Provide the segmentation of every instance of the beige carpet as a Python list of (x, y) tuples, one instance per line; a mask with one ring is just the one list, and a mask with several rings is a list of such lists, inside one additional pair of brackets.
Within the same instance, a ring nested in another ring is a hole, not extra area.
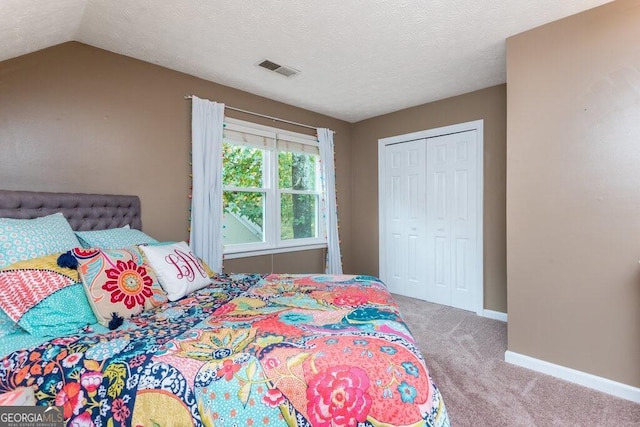
[(504, 353), (507, 347), (507, 327), (505, 323), (480, 317), (473, 313), (401, 296), (394, 295), (404, 317), (427, 361), (432, 377), (442, 392), (453, 426), (633, 426), (640, 426), (640, 405), (504, 362)]

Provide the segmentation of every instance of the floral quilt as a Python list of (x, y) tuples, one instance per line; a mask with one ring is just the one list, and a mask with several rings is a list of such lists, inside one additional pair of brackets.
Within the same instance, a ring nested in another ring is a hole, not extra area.
[(108, 334), (91, 333), (54, 339), (37, 347), (12, 353), (0, 360), (0, 394), (22, 387), (33, 387), (37, 404), (62, 406), (68, 425), (104, 427), (119, 426), (232, 426), (395, 426), (449, 426), (449, 420), (441, 395), (431, 380), (424, 361), (392, 298), (382, 283), (370, 276), (286, 275), (217, 275), (212, 284), (182, 299), (142, 313)]

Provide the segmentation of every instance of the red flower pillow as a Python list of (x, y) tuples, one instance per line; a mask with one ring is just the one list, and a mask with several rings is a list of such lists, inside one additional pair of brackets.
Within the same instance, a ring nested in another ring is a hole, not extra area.
[(72, 251), (78, 262), (78, 271), (94, 313), (99, 323), (108, 326), (114, 312), (122, 318), (128, 318), (145, 310), (161, 305), (167, 301), (166, 293), (162, 290), (152, 269), (145, 263), (141, 254), (135, 246), (122, 249), (109, 250), (103, 249), (85, 249), (77, 248)]

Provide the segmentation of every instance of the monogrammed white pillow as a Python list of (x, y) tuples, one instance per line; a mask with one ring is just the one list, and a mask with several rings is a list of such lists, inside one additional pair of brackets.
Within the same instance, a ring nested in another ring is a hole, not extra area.
[(202, 288), (208, 285), (211, 281), (199, 259), (193, 254), (184, 240), (183, 242), (161, 245), (140, 246), (157, 277), (169, 300), (175, 301), (194, 291)]

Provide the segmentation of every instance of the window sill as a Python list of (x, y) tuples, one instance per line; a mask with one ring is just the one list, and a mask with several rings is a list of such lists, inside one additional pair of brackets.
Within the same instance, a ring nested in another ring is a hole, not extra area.
[(327, 248), (327, 245), (323, 243), (319, 244), (313, 244), (297, 246), (284, 247), (251, 251), (236, 252), (224, 253), (223, 259), (229, 259), (244, 258), (265, 255), (302, 251), (310, 250), (321, 249)]

